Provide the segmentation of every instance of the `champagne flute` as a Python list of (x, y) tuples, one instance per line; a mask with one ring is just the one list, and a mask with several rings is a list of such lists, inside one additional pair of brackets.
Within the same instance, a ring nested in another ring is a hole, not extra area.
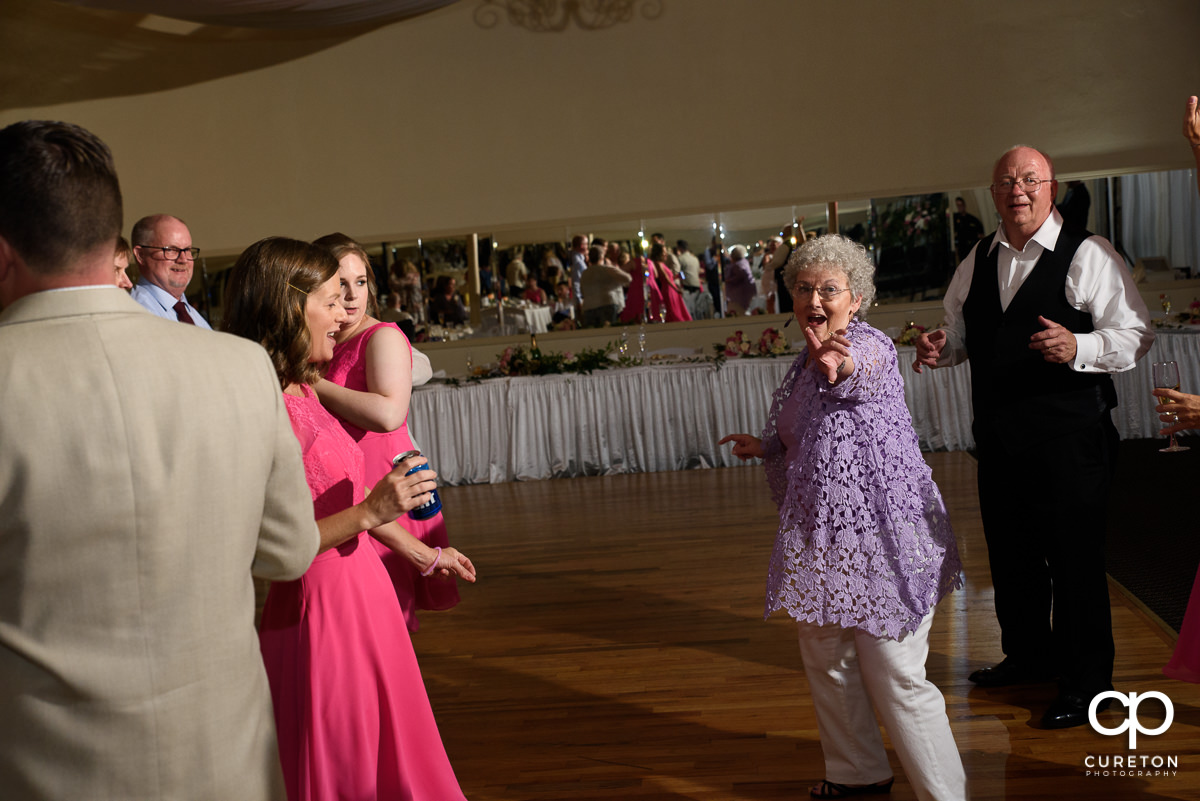
[[(1175, 361), (1153, 363), (1153, 378), (1155, 387), (1171, 389), (1178, 391), (1180, 386), (1180, 382), (1178, 366)], [(1189, 446), (1181, 446), (1176, 443), (1174, 432), (1170, 436), (1169, 446), (1161, 449), (1160, 452), (1180, 452), (1190, 450)], [(1154, 396), (1155, 400), (1164, 404), (1170, 404), (1176, 402), (1166, 397)], [(1170, 413), (1172, 418), (1177, 420), (1177, 415)]]

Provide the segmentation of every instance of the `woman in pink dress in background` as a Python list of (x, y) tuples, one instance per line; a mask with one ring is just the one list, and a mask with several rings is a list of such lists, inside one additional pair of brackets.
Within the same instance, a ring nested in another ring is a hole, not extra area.
[[(1169, 677), (1200, 684), (1200, 571), (1198, 571), (1192, 589), (1172, 658), (1162, 671)], [(1156, 406), (1161, 421), (1168, 425), (1158, 433), (1168, 435), (1187, 430), (1200, 430), (1200, 397), (1170, 389), (1154, 389), (1153, 394), (1165, 399)], [(1200, 188), (1200, 99), (1190, 95), (1185, 105), (1183, 132), (1191, 147), (1196, 163), (1198, 191)]]
[(364, 499), (363, 454), (334, 417), (318, 402), (311, 385), (320, 378), (320, 366), (333, 357), (334, 338), (344, 320), (336, 261), (322, 248), (297, 240), (270, 238), (252, 245), (237, 259), (228, 287), (225, 330), (263, 344), (276, 367), (292, 426), (300, 444), (322, 544), (309, 570), (299, 580), (272, 584), (260, 626), (260, 645), (270, 684), (287, 793), (290, 801), (329, 801), (333, 799), (439, 801), (464, 799), (439, 736), (412, 647), (386, 570), (371, 542), (380, 541), (426, 575), (439, 570), (473, 582), (476, 577), (471, 561), (451, 548), (431, 549), (396, 525), (393, 519), (428, 500), (437, 475), (427, 469), (404, 475), (423, 461), (412, 457), (379, 481)]
[[(336, 337), (336, 347), (324, 379), (314, 386), (322, 403), (338, 418), (349, 435), (359, 444), (366, 461), (366, 480), (371, 484), (390, 471), (393, 456), (417, 448), (408, 432), (407, 421), (412, 385), (412, 347), (397, 325), (376, 320), (375, 284), (365, 250), (346, 235), (334, 232), (313, 242), (328, 251), (338, 260), (345, 320)], [(376, 546), (391, 577), (409, 631), (415, 633), (419, 627), (416, 610), (446, 610), (460, 601), (456, 583), (443, 575), (423, 579), (413, 565), (377, 541)], [(404, 529), (430, 547), (448, 547), (448, 535), (443, 517), (441, 512), (422, 521), (403, 514), (397, 521)]]
[(665, 322), (691, 321), (692, 317), (685, 304), (679, 284), (679, 276), (670, 268), (665, 243), (655, 242), (652, 246), (650, 256), (652, 275), (656, 277), (665, 310)]
[(661, 320), (667, 322), (688, 321), (692, 318), (685, 305), (678, 282), (666, 264), (665, 246), (660, 243), (653, 243), (649, 259), (639, 256), (631, 260), (628, 267), (622, 268), (631, 270), (632, 279), (628, 292), (625, 306), (619, 318), (621, 323), (632, 323), (642, 319), (643, 309), (648, 307), (646, 320), (652, 322)]

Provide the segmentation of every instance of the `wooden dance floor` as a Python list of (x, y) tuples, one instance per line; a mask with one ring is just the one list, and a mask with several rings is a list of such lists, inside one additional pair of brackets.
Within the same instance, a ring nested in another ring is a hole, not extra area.
[[(463, 602), (451, 612), (426, 613), (414, 641), (443, 739), (466, 796), (473, 801), (573, 801), (581, 799), (797, 800), (824, 774), (815, 720), (793, 627), (784, 616), (761, 620), (767, 563), (777, 520), (760, 467), (733, 468), (445, 488), (442, 495), (452, 541), (474, 559), (480, 582), (462, 588)], [(967, 586), (944, 601), (935, 619), (927, 671), (943, 692), (975, 799), (1200, 799), (1200, 686), (1168, 680), (1159, 671), (1170, 655), (1173, 637), (1115, 589), (1112, 597), (1117, 646), (1116, 687), (1122, 693), (1160, 691), (1173, 700), (1174, 722), (1161, 736), (1138, 735), (1136, 749), (1129, 748), (1128, 733), (1106, 737), (1088, 727), (1050, 732), (1035, 727), (1054, 690), (1052, 685), (980, 690), (965, 679), (970, 670), (1000, 658), (976, 496), (974, 460), (963, 452), (926, 455), (951, 510), (966, 571)], [(1160, 727), (1165, 706), (1151, 699), (1137, 710), (1143, 731)], [(1113, 729), (1128, 719), (1127, 707), (1116, 705), (1100, 715), (1102, 725)], [(915, 798), (893, 754), (897, 778), (891, 799)]]

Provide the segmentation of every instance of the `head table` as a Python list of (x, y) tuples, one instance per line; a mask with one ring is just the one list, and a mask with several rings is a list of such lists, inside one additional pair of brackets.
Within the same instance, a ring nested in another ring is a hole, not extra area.
[[(774, 389), (780, 384), (793, 359), (787, 356), (727, 360), (718, 368), (709, 363), (666, 363), (577, 374), (489, 379), (457, 385), (433, 384), (414, 389), (408, 426), (443, 484), (451, 485), (725, 466), (741, 463), (717, 440), (729, 433), (761, 433)], [(901, 346), (898, 352), (907, 403), (923, 450), (966, 450), (972, 447), (969, 363), (916, 373), (912, 369), (915, 349)], [(1200, 335), (1185, 331), (1160, 333), (1150, 353), (1132, 370), (1114, 376), (1120, 403), (1112, 416), (1122, 438), (1154, 437), (1161, 428), (1151, 402), (1151, 362), (1170, 359), (1180, 363), (1183, 390), (1200, 393)]]

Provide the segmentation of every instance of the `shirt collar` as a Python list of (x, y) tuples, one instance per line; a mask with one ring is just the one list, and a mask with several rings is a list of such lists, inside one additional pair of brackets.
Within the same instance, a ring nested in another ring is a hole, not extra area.
[[(1056, 208), (1052, 207), (1050, 215), (1028, 241), (1035, 242), (1045, 250), (1053, 251), (1056, 245), (1063, 226), (1063, 218)], [(996, 247), (1002, 243), (1011, 248), (1008, 242), (1002, 223), (996, 233), (988, 252), (991, 253)]]
[(182, 298), (178, 299), (162, 288), (143, 279), (139, 279), (138, 286), (152, 295), (164, 309), (172, 309), (181, 299), (189, 309), (193, 308), (186, 302), (186, 295)]

